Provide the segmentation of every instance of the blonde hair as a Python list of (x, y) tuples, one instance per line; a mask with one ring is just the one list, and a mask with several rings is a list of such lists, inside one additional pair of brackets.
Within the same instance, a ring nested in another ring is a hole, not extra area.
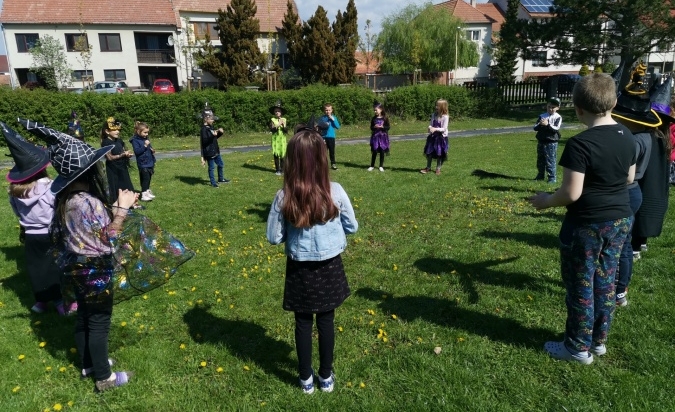
[(447, 100), (443, 99), (439, 99), (435, 102), (438, 106), (438, 113), (437, 113), (439, 116), (448, 115), (448, 104)]
[(48, 177), (46, 170), (42, 170), (30, 178), (24, 181), (16, 183), (10, 183), (8, 190), (9, 195), (16, 198), (22, 198), (24, 199), (29, 197), (29, 194), (35, 186), (37, 181), (38, 180), (44, 177)]
[(614, 79), (609, 74), (594, 73), (583, 77), (576, 83), (573, 89), (573, 104), (578, 107), (588, 112), (599, 116), (603, 116), (615, 106), (617, 98)]
[(147, 129), (149, 129), (148, 125), (144, 122), (138, 121), (136, 121), (134, 125), (134, 130), (137, 135), (140, 131)]

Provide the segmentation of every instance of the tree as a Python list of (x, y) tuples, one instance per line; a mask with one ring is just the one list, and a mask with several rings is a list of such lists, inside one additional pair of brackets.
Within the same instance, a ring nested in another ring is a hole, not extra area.
[(209, 43), (199, 54), (199, 65), (205, 70), (216, 76), (228, 86), (243, 86), (255, 82), (255, 74), (264, 64), (264, 58), (257, 45), (256, 37), (260, 30), (259, 22), (255, 17), (257, 10), (254, 0), (232, 0), (225, 11), (219, 8), (217, 22), (219, 37), (223, 48), (219, 50)]
[(363, 63), (365, 64), (367, 73), (371, 72), (370, 68), (373, 64), (377, 60), (374, 55), (373, 52), (377, 39), (377, 34), (371, 34), (371, 20), (368, 19), (364, 28), (365, 32), (364, 37), (359, 39), (359, 43), (358, 48), (360, 52), (363, 57)]
[(68, 64), (63, 45), (56, 39), (48, 35), (43, 35), (36, 43), (34, 47), (30, 49), (32, 60), (30, 71), (38, 75), (42, 80), (48, 89), (56, 90), (70, 86), (72, 83), (72, 69)]
[(335, 52), (334, 50), (335, 38), (330, 28), (325, 9), (321, 6), (318, 6), (316, 11), (312, 17), (303, 24), (302, 32), (301, 51), (302, 55), (297, 58), (302, 59), (302, 63), (296, 66), (300, 72), (301, 76), (306, 83), (320, 82), (326, 84), (331, 84), (333, 77), (332, 66), (335, 60), (334, 56)]
[(358, 32), (357, 11), (353, 0), (349, 0), (346, 11), (342, 13), (338, 11), (335, 22), (333, 24), (332, 29), (335, 40), (334, 54), (335, 58), (333, 66), (333, 79), (332, 84), (339, 84), (350, 83), (353, 78), (356, 65), (356, 59), (355, 54), (358, 43)]
[(498, 33), (498, 40), (491, 48), (492, 56), (496, 63), (493, 67), (493, 73), (501, 85), (511, 83), (515, 80), (514, 74), (517, 68), (518, 60), (519, 42), (518, 35), (521, 23), (518, 19), (518, 12), (520, 5), (520, 0), (508, 0), (505, 22), (501, 25), (501, 29)]
[(597, 0), (586, 2), (575, 0), (556, 0), (551, 10), (554, 16), (539, 22), (532, 22), (523, 28), (522, 47), (530, 53), (551, 48), (555, 50), (553, 58), (554, 63), (583, 64), (587, 62), (605, 61), (609, 56), (619, 56), (622, 75), (619, 86), (623, 87), (627, 83), (630, 76), (630, 67), (643, 56), (647, 54), (659, 44), (668, 44), (675, 41), (675, 18), (671, 13), (671, 2), (659, 0)]
[(375, 49), (381, 56), (380, 68), (382, 72), (400, 73), (411, 72), (416, 69), (420, 69), (425, 72), (434, 72), (449, 71), (459, 67), (477, 66), (479, 57), (476, 45), (462, 36), (460, 30), (462, 22), (443, 9), (428, 3), (422, 6), (411, 4), (392, 16), (385, 17), (382, 24), (382, 30), (378, 36)]
[(294, 68), (298, 71), (303, 62), (302, 55), (302, 26), (298, 14), (295, 12), (292, 1), (287, 1), (287, 10), (282, 21), (281, 35), (283, 36), (286, 42), (289, 57)]

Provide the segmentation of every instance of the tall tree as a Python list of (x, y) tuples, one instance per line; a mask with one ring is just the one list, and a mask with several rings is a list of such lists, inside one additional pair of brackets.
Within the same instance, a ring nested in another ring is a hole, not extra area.
[(326, 11), (322, 6), (318, 6), (314, 15), (303, 24), (302, 34), (303, 34), (302, 54), (299, 58), (303, 60), (302, 65), (297, 66), (304, 81), (308, 83), (320, 82), (326, 84), (331, 84), (333, 77), (332, 66), (334, 62), (334, 48), (335, 40), (329, 24)]
[(461, 34), (459, 28), (463, 25), (461, 21), (442, 9), (428, 3), (422, 6), (411, 4), (395, 14), (384, 18), (375, 49), (381, 56), (380, 68), (382, 72), (398, 73), (411, 72), (416, 69), (420, 69), (425, 72), (437, 72), (453, 70), (458, 67), (469, 67), (477, 65), (479, 57), (477, 48), (474, 42), (466, 40)]
[(219, 36), (223, 49), (218, 50), (210, 44), (200, 52), (200, 66), (205, 70), (213, 74), (221, 80), (228, 86), (234, 85), (241, 86), (255, 82), (255, 72), (264, 65), (264, 57), (258, 47), (256, 39), (260, 31), (259, 21), (255, 17), (257, 10), (254, 0), (232, 0), (225, 11), (219, 8), (217, 22)]
[(518, 35), (522, 22), (518, 20), (518, 12), (520, 5), (520, 0), (508, 0), (507, 10), (506, 12), (505, 21), (497, 35), (498, 39), (491, 49), (493, 59), (496, 60), (496, 64), (493, 68), (495, 76), (501, 84), (510, 83), (515, 80), (514, 74), (517, 68), (519, 48), (520, 43)]
[(56, 39), (48, 35), (43, 35), (37, 42), (34, 47), (30, 49), (32, 60), (30, 71), (38, 75), (48, 89), (57, 90), (60, 88), (64, 88), (72, 84), (72, 70), (67, 61), (63, 45)]
[(366, 70), (369, 74), (371, 72), (371, 68), (377, 60), (374, 55), (373, 50), (375, 46), (377, 39), (377, 34), (371, 33), (371, 20), (368, 19), (364, 28), (365, 32), (363, 37), (359, 39), (359, 43), (358, 48), (362, 56), (363, 61), (361, 62), (366, 65)]
[(284, 38), (287, 46), (288, 54), (293, 66), (298, 70), (303, 61), (302, 56), (303, 39), (302, 38), (302, 26), (298, 15), (293, 7), (293, 3), (289, 0), (287, 3), (287, 9), (282, 22), (281, 34)]
[(355, 54), (358, 44), (358, 32), (357, 11), (355, 5), (354, 0), (349, 0), (346, 11), (342, 14), (339, 10), (332, 27), (335, 40), (335, 61), (333, 65), (333, 84), (349, 83), (352, 81), (356, 65), (356, 59)]
[(576, 0), (556, 0), (551, 9), (554, 17), (540, 22), (532, 22), (526, 26), (522, 38), (522, 47), (529, 52), (551, 49), (555, 50), (553, 63), (563, 63), (582, 64), (600, 61), (609, 56), (620, 56), (619, 68), (623, 70), (620, 86), (627, 84), (630, 73), (629, 67), (660, 44), (669, 44), (675, 42), (675, 17), (671, 13), (671, 1), (655, 0), (598, 0), (583, 2)]

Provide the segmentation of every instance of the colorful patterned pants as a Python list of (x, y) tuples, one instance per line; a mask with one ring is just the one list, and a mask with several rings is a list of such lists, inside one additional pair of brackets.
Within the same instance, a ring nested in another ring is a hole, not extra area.
[(567, 346), (578, 351), (588, 351), (592, 344), (598, 345), (606, 342), (614, 312), (616, 300), (615, 289), (615, 279), (620, 252), (631, 226), (632, 217), (624, 218), (605, 222), (588, 224), (578, 224), (566, 217), (560, 231), (561, 272), (566, 291), (567, 316), (564, 341)]
[(544, 172), (546, 172), (548, 176), (548, 181), (556, 182), (556, 176), (557, 152), (558, 145), (557, 142), (546, 143), (538, 142), (537, 147), (537, 168), (538, 170), (537, 179), (544, 179)]

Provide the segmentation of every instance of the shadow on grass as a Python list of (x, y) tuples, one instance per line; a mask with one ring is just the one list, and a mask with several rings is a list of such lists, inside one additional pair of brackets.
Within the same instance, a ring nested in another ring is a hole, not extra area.
[(209, 178), (201, 178), (193, 176), (176, 176), (176, 180), (177, 179), (183, 183), (190, 185), (210, 184), (208, 183), (210, 183), (208, 179)]
[(545, 248), (556, 249), (559, 247), (559, 237), (551, 234), (550, 234), (518, 232), (501, 232), (485, 230), (477, 234), (485, 238), (507, 240), (513, 240), (519, 242), (528, 244), (532, 246), (537, 246)]
[[(399, 319), (409, 322), (418, 319), (444, 327), (456, 328), (472, 334), (508, 344), (525, 347), (529, 349), (540, 350), (545, 342), (559, 337), (559, 333), (545, 329), (525, 326), (515, 320), (491, 314), (481, 313), (460, 307), (453, 301), (423, 296), (393, 296), (385, 291), (368, 288), (361, 288), (355, 292), (355, 295), (377, 303), (382, 312), (396, 314)], [(381, 299), (383, 294), (390, 295), (386, 300)]]
[(258, 216), (258, 222), (266, 222), (271, 208), (271, 203), (258, 203), (253, 207), (251, 207), (245, 210), (250, 215), (254, 215)]
[(561, 222), (561, 224), (564, 219), (565, 215), (555, 211), (551, 210), (545, 212), (533, 210), (531, 212), (519, 213), (514, 214), (517, 216), (525, 216), (535, 218), (540, 218), (554, 220)]
[(296, 385), (297, 376), (289, 372), (297, 367), (296, 363), (288, 356), (295, 348), (286, 343), (267, 336), (264, 328), (252, 322), (241, 320), (233, 320), (216, 317), (208, 311), (209, 307), (193, 307), (182, 317), (189, 328), (189, 333), (195, 342), (225, 346), (232, 354), (243, 361), (253, 361), (268, 373), (273, 374), (290, 385)]
[(549, 281), (522, 273), (514, 272), (508, 272), (492, 269), (495, 266), (512, 262), (520, 258), (516, 257), (500, 260), (492, 260), (475, 263), (466, 264), (452, 259), (443, 259), (429, 257), (419, 259), (414, 262), (414, 266), (423, 272), (436, 275), (447, 275), (457, 277), (458, 281), (465, 292), (469, 296), (468, 301), (473, 304), (477, 303), (480, 298), (476, 286), (476, 282), (499, 286), (510, 287), (516, 289), (549, 290), (541, 282), (557, 284), (557, 282)]
[(491, 185), (493, 186), (481, 186), (480, 189), (485, 190), (492, 191), (507, 192), (511, 192), (515, 193), (518, 192), (531, 193), (531, 191), (527, 189), (522, 189), (509, 186)]
[[(385, 162), (383, 167), (386, 173), (388, 171), (400, 172), (419, 173), (419, 171), (422, 167), (420, 169), (416, 169), (399, 167), (387, 167), (386, 157)], [(338, 166), (343, 166), (347, 168), (363, 169), (365, 172), (370, 165), (367, 161), (362, 164), (353, 163), (349, 162), (342, 163), (338, 163)], [(379, 154), (378, 156), (378, 160), (376, 160), (376, 167), (372, 172), (372, 173), (380, 171), (376, 168), (380, 166), (379, 165)]]
[(480, 179), (498, 179), (521, 180), (526, 180), (521, 177), (511, 176), (498, 173), (491, 172), (484, 170), (480, 169), (476, 169), (472, 171), (471, 175), (479, 178)]
[(271, 168), (267, 167), (260, 166), (255, 164), (248, 163), (244, 163), (242, 166), (243, 168), (248, 169), (266, 172), (271, 174), (275, 174), (275, 170)]

